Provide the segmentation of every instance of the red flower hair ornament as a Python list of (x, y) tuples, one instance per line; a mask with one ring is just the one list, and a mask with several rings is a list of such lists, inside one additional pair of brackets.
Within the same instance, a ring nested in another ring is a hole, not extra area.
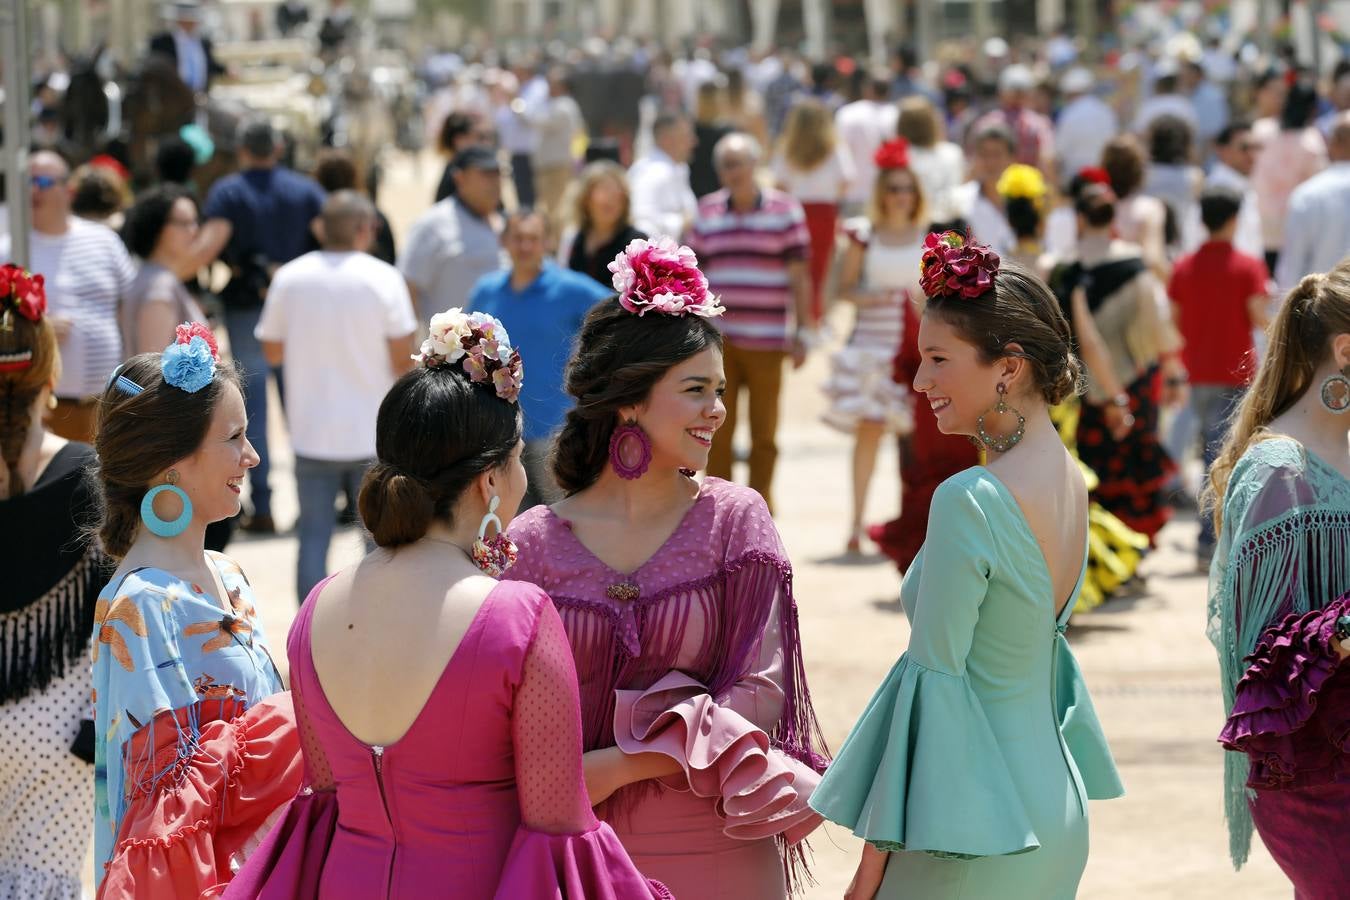
[(873, 160), (879, 170), (907, 168), (910, 162), (908, 149), (910, 144), (903, 138), (896, 138), (882, 144), (874, 154)]
[(1085, 182), (1097, 184), (1109, 187), (1111, 183), (1109, 175), (1104, 168), (1093, 166), (1087, 166), (1078, 171), (1077, 176)]
[(12, 263), (7, 263), (0, 267), (0, 311), (4, 317), (0, 327), (10, 331), (9, 317), (15, 313), (35, 323), (41, 321), (45, 314), (47, 305), (44, 278), (41, 274), (34, 274)]
[(920, 287), (929, 298), (940, 297), (974, 299), (992, 290), (1000, 267), (1000, 256), (989, 247), (971, 242), (955, 231), (949, 231), (942, 233), (930, 233), (926, 238), (921, 263)]

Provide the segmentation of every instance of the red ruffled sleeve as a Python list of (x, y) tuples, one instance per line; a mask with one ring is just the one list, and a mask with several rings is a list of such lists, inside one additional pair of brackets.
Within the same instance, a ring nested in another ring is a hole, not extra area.
[(1249, 666), (1237, 685), (1232, 712), (1218, 740), (1228, 750), (1246, 753), (1252, 762), (1247, 786), (1264, 789), (1303, 787), (1328, 781), (1331, 773), (1344, 767), (1344, 756), (1350, 748), (1350, 684), (1333, 645), (1336, 619), (1350, 613), (1350, 594), (1322, 609), (1289, 616), (1266, 630), (1248, 661)]
[(201, 724), (193, 754), (181, 755), (179, 735), (190, 727), (190, 708), (163, 712), (126, 745), (130, 754), (152, 751), (155, 769), (177, 768), (172, 778), (160, 778), (152, 790), (132, 797), (121, 825), (115, 853), (107, 865), (98, 897), (196, 897), (217, 892), (283, 813), (286, 804), (300, 787), (302, 768), (290, 694), (281, 691), (241, 713)]

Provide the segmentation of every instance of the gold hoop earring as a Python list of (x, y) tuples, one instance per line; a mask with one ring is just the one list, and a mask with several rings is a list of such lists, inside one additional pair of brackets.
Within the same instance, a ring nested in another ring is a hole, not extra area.
[(980, 415), (977, 421), (977, 435), (980, 443), (993, 452), (1004, 453), (1016, 446), (1025, 435), (1025, 418), (1018, 410), (1008, 405), (1005, 398), (1007, 387), (1000, 382), (997, 386), (998, 401), (991, 411), (996, 415), (1015, 414), (1017, 418), (1017, 426), (1013, 432), (1007, 435), (997, 436), (989, 434), (985, 427), (985, 418), (989, 411)]

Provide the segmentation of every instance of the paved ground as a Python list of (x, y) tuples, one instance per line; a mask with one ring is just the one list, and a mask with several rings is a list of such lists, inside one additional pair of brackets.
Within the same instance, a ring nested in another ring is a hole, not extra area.
[[(1070, 634), (1126, 784), (1126, 798), (1091, 805), (1093, 850), (1079, 895), (1090, 900), (1161, 898), (1262, 900), (1290, 896), (1291, 889), (1259, 843), (1243, 873), (1232, 873), (1221, 811), (1221, 753), (1214, 739), (1222, 723), (1216, 660), (1204, 635), (1205, 582), (1194, 573), (1188, 549), (1195, 530), (1194, 522), (1177, 522), (1164, 531), (1161, 548), (1146, 562), (1147, 590), (1137, 598), (1117, 600), (1073, 620)], [(837, 746), (908, 640), (908, 628), (897, 601), (898, 579), (892, 565), (875, 556), (854, 563), (841, 557), (847, 518), (849, 442), (818, 422), (826, 359), (820, 354), (786, 381), (779, 471), (775, 497), (778, 523), (794, 563), (808, 673), (816, 705), (832, 746)], [(274, 646), (281, 645), (294, 610), (295, 539), (289, 535), (237, 541), (230, 550), (254, 583)], [(808, 894), (813, 899), (842, 897), (860, 847), (844, 829), (826, 825), (813, 839), (818, 886)], [(425, 205), (440, 165), (427, 163), (419, 173), (409, 166), (395, 166), (384, 186), (382, 204), (400, 234)], [(289, 526), (295, 514), (295, 494), (283, 432), (272, 436), (274, 505), (280, 525)], [(898, 491), (893, 448), (887, 448), (872, 495), (872, 518), (891, 515)], [(360, 541), (350, 529), (335, 540), (329, 567), (338, 568), (360, 555)]]

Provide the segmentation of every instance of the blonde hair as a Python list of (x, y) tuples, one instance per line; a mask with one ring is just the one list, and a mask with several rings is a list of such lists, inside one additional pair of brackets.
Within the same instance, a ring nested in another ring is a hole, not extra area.
[(50, 322), (45, 318), (35, 323), (11, 311), (7, 317), (8, 328), (0, 328), (0, 355), (31, 354), (30, 362), (26, 367), (11, 371), (0, 372), (0, 454), (8, 471), (9, 480), (8, 497), (14, 497), (24, 493), (26, 486), (22, 484), (18, 471), (19, 459), (32, 425), (32, 408), (43, 389), (59, 380), (61, 368), (57, 339)]
[(908, 141), (911, 145), (922, 148), (931, 148), (941, 140), (942, 131), (941, 121), (934, 105), (925, 97), (915, 94), (900, 101), (897, 123), (897, 135)]
[(1328, 273), (1307, 274), (1287, 296), (1269, 329), (1267, 351), (1253, 380), (1233, 416), (1219, 455), (1212, 467), (1201, 499), (1203, 508), (1213, 512), (1216, 532), (1222, 526), (1222, 507), (1230, 476), (1239, 459), (1253, 444), (1277, 436), (1268, 429), (1271, 422), (1289, 410), (1312, 387), (1316, 371), (1330, 353), (1330, 339), (1337, 334), (1350, 333), (1350, 259), (1345, 259)]
[(903, 172), (909, 176), (914, 186), (915, 206), (910, 218), (910, 224), (926, 223), (928, 219), (927, 200), (921, 180), (911, 168), (904, 166), (878, 170), (865, 211), (867, 218), (874, 225), (882, 225), (886, 182), (889, 176), (896, 172)]
[(828, 108), (820, 100), (804, 99), (794, 105), (788, 115), (780, 143), (780, 148), (784, 158), (791, 167), (803, 171), (810, 171), (825, 162), (836, 149), (836, 136), (832, 117)]
[(588, 209), (589, 198), (594, 187), (602, 180), (611, 179), (619, 186), (624, 199), (624, 207), (621, 216), (621, 224), (629, 224), (631, 211), (631, 194), (625, 170), (618, 164), (609, 160), (597, 160), (585, 166), (572, 188), (571, 205), (571, 223), (583, 234), (589, 231), (593, 224)]

